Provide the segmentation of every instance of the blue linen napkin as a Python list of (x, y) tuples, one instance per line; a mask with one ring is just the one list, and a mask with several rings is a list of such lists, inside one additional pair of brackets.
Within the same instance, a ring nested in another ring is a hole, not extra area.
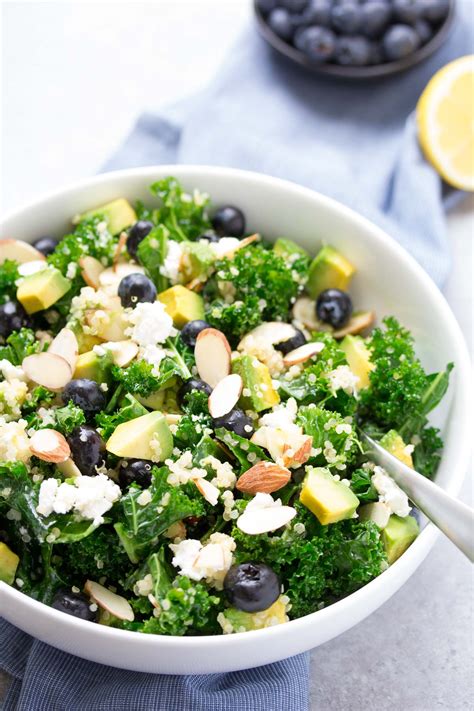
[[(424, 159), (417, 144), (413, 111), (421, 91), (437, 69), (453, 59), (473, 51), (471, 0), (466, 0), (459, 8), (456, 25), (447, 44), (431, 60), (408, 72), (392, 78), (356, 84), (314, 77), (273, 53), (252, 30), (245, 32), (207, 91), (156, 114), (145, 113), (116, 155), (103, 167), (107, 170), (148, 165), (182, 163), (223, 165), (253, 170), (293, 180), (340, 200), (380, 225), (416, 257), (437, 283), (442, 284), (449, 270), (449, 252), (444, 226), (444, 214), (454, 197), (444, 195), (440, 178)], [(218, 711), (267, 709), (271, 711), (305, 711), (308, 707), (308, 653), (267, 666), (236, 673), (180, 677), (127, 672), (81, 660), (47, 646), (0, 620), (0, 666), (15, 678), (3, 707), (5, 711), (85, 711), (91, 709), (111, 710)]]

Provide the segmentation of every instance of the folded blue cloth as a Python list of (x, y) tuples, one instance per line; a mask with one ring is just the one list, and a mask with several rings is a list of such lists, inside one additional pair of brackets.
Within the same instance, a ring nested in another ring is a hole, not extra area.
[[(413, 113), (418, 97), (433, 73), (449, 61), (472, 51), (471, 0), (461, 5), (457, 23), (447, 44), (429, 61), (403, 75), (362, 84), (330, 80), (310, 75), (271, 52), (253, 30), (245, 32), (209, 89), (156, 115), (144, 114), (123, 146), (104, 168), (108, 170), (145, 165), (181, 163), (225, 165), (253, 170), (293, 180), (340, 200), (380, 225), (409, 250), (440, 285), (449, 270), (449, 252), (444, 226), (444, 213), (449, 203), (442, 195), (442, 181), (424, 159), (417, 144)], [(305, 711), (308, 707), (308, 654), (267, 666), (237, 673), (179, 677), (128, 672), (80, 660), (34, 640), (0, 620), (0, 667), (15, 677), (3, 710), (31, 711), (146, 710), (252, 711), (263, 708), (269, 711)]]

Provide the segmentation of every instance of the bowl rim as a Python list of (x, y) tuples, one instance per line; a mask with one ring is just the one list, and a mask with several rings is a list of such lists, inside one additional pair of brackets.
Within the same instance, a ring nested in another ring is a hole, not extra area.
[[(445, 298), (429, 276), (409, 253), (381, 228), (339, 201), (296, 183), (257, 172), (218, 166), (173, 164), (142, 167), (113, 171), (82, 179), (62, 188), (49, 191), (6, 214), (0, 221), (0, 230), (9, 220), (20, 219), (24, 212), (39, 208), (42, 204), (93, 187), (116, 181), (138, 178), (146, 181), (173, 174), (180, 180), (197, 180), (204, 175), (240, 180), (257, 185), (263, 184), (314, 200), (350, 219), (383, 244), (389, 254), (395, 254), (414, 277), (421, 281), (449, 325), (456, 359), (456, 408), (462, 412), (456, 437), (458, 445), (452, 468), (453, 474), (444, 488), (454, 496), (459, 492), (467, 469), (471, 447), (471, 407), (469, 397), (470, 387), (459, 387), (459, 381), (469, 385), (471, 372), (469, 353), (459, 325)], [(385, 588), (390, 591), (386, 599), (397, 590), (396, 579), (405, 581), (428, 554), (440, 532), (429, 522), (407, 551), (393, 564), (376, 578), (346, 597), (322, 609), (287, 623), (259, 630), (230, 634), (181, 637), (162, 635), (150, 635), (100, 625), (67, 615), (0, 581), (0, 593), (20, 605), (41, 616), (50, 625), (61, 622), (62, 628), (72, 633), (76, 630), (85, 631), (88, 624), (91, 644), (96, 640), (139, 643), (142, 648), (151, 650), (158, 644), (163, 651), (185, 649), (189, 651), (212, 647), (215, 652), (232, 645), (235, 637), (244, 638), (250, 645), (258, 634), (260, 642), (265, 637), (269, 644), (287, 635), (290, 627), (294, 634), (310, 623), (332, 619), (350, 609), (354, 603), (366, 596), (374, 597)]]
[(456, 0), (449, 0), (449, 9), (447, 15), (429, 41), (410, 55), (401, 59), (374, 65), (360, 66), (345, 66), (328, 63), (316, 64), (307, 59), (302, 52), (282, 39), (270, 28), (257, 4), (257, 0), (254, 0), (253, 5), (259, 32), (262, 37), (276, 52), (316, 75), (352, 80), (375, 79), (390, 76), (414, 67), (427, 59), (444, 44), (452, 28), (456, 14)]

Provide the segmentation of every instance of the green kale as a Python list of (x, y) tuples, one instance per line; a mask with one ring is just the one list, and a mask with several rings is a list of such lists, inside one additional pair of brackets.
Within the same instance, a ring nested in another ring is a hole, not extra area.
[(420, 441), (416, 445), (413, 454), (413, 462), (415, 470), (429, 478), (433, 477), (439, 465), (441, 458), (441, 453), (443, 446), (443, 442), (439, 434), (439, 429), (435, 427), (425, 427), (420, 430), (419, 437)]
[(326, 467), (330, 469), (345, 470), (348, 464), (352, 463), (361, 448), (359, 441), (353, 427), (342, 418), (338, 413), (329, 411), (314, 405), (300, 407), (297, 417), (297, 424), (301, 425), (305, 433), (313, 437), (313, 447), (318, 453), (312, 455), (308, 463), (313, 465)]
[(149, 234), (140, 242), (137, 252), (138, 261), (145, 269), (147, 274), (154, 283), (159, 293), (165, 290), (169, 285), (168, 279), (162, 275), (160, 270), (167, 255), (168, 237), (169, 232), (164, 225), (159, 225), (151, 230)]
[(217, 612), (216, 608), (220, 602), (219, 597), (210, 593), (205, 586), (199, 583), (192, 583), (187, 577), (181, 576), (175, 579), (172, 586), (164, 597), (159, 599), (161, 610), (158, 617), (152, 617), (140, 627), (140, 631), (149, 634), (161, 634), (177, 636), (188, 635), (192, 629), (194, 634), (211, 634), (218, 631), (216, 622)]
[(378, 500), (378, 493), (371, 481), (371, 472), (361, 468), (358, 468), (351, 474), (350, 487), (353, 492), (358, 498), (361, 503), (370, 503)]
[(14, 365), (21, 365), (24, 358), (41, 350), (41, 344), (36, 338), (34, 331), (28, 328), (23, 328), (18, 331), (11, 333), (6, 340), (6, 346), (0, 348), (0, 359), (7, 359)]
[(270, 458), (262, 448), (246, 439), (230, 431), (223, 428), (218, 428), (215, 432), (216, 438), (222, 442), (231, 453), (233, 458), (237, 460), (240, 466), (240, 472), (243, 473), (256, 463), (260, 461), (268, 461)]
[(367, 344), (371, 352), (371, 360), (375, 367), (370, 373), (370, 386), (360, 392), (361, 415), (364, 420), (372, 421), (388, 429), (396, 429), (405, 440), (416, 434), (425, 423), (427, 414), (437, 405), (445, 393), (448, 386), (450, 372), (453, 366), (449, 364), (445, 372), (427, 375), (415, 353), (411, 334), (399, 324), (395, 318), (389, 317), (383, 320), (385, 328), (376, 328)]
[(170, 238), (179, 241), (194, 240), (212, 227), (206, 211), (209, 201), (208, 196), (197, 191), (190, 195), (185, 192), (179, 182), (173, 177), (168, 177), (154, 183), (150, 189), (153, 194), (160, 198), (161, 205), (158, 211), (154, 216), (157, 224), (165, 226), (170, 234)]
[[(40, 417), (36, 411), (31, 409), (32, 403), (28, 402), (28, 410), (26, 413), (24, 407), (22, 412), (26, 418), (29, 427), (37, 430), (48, 428), (52, 428), (67, 436), (77, 427), (85, 423), (85, 416), (83, 410), (77, 406), (70, 400), (66, 406), (49, 409), (48, 414), (53, 418), (54, 422), (46, 422)], [(44, 400), (45, 396), (49, 400), (50, 393), (45, 389), (45, 393), (40, 392), (33, 400), (34, 402), (38, 397)]]
[(136, 585), (138, 581), (142, 580), (149, 574), (152, 580), (152, 588), (151, 593), (157, 601), (158, 600), (165, 597), (171, 586), (171, 583), (174, 573), (171, 567), (165, 559), (165, 547), (162, 547), (158, 553), (152, 553), (140, 567), (134, 568), (126, 580), (124, 584), (125, 589), (134, 591), (137, 595)]
[(68, 544), (61, 546), (58, 552), (61, 557), (61, 573), (71, 584), (80, 585), (88, 578), (95, 580), (99, 577), (106, 577), (109, 583), (120, 584), (131, 573), (132, 567), (127, 555), (121, 545), (117, 535), (112, 527), (104, 525), (73, 545)]
[(16, 297), (17, 288), (16, 283), (19, 277), (17, 261), (7, 260), (0, 265), (0, 305), (7, 301), (14, 300)]
[(103, 439), (107, 440), (118, 426), (123, 423), (141, 416), (148, 414), (148, 410), (142, 405), (130, 394), (126, 394), (120, 403), (120, 408), (115, 412), (111, 414), (104, 412), (99, 413), (95, 418), (97, 426)]
[(316, 361), (308, 361), (302, 372), (291, 380), (281, 377), (279, 383), (279, 391), (289, 397), (293, 397), (302, 405), (314, 403), (339, 413), (344, 416), (353, 415), (357, 407), (357, 399), (341, 389), (333, 392), (328, 374), (339, 366), (348, 364), (346, 358), (339, 344), (329, 333), (321, 332), (312, 334), (311, 341), (324, 343), (324, 348), (317, 357)]
[(57, 394), (49, 390), (43, 386), (36, 386), (27, 396), (22, 408), (22, 415), (29, 423), (34, 415), (36, 417), (36, 410), (40, 407), (46, 407), (56, 398)]
[(175, 444), (178, 448), (187, 449), (195, 447), (201, 440), (206, 430), (212, 431), (212, 420), (208, 408), (208, 396), (200, 390), (195, 390), (185, 395), (181, 403), (181, 408), (184, 413), (179, 422), (174, 437)]
[(132, 484), (117, 505), (117, 521), (115, 529), (131, 561), (136, 563), (151, 552), (157, 545), (161, 535), (175, 522), (191, 516), (200, 516), (203, 512), (203, 506), (201, 501), (197, 499), (191, 499), (180, 486), (171, 486), (167, 481), (168, 471), (166, 467), (159, 468), (154, 467), (152, 471), (152, 483), (149, 489), (151, 496), (150, 502), (145, 505), (138, 504), (137, 500), (142, 493), (142, 489)]
[[(59, 243), (54, 252), (47, 257), (48, 263), (59, 269), (63, 275), (66, 275), (70, 264), (79, 260), (83, 256), (91, 256), (99, 260), (105, 265), (111, 265), (116, 248), (118, 240), (109, 233), (107, 229), (102, 229), (104, 221), (103, 217), (98, 215), (80, 221), (73, 233), (65, 236)], [(82, 278), (79, 274), (76, 278), (84, 286)]]
[(223, 330), (234, 343), (252, 328), (264, 321), (286, 320), (291, 307), (292, 300), (296, 297), (300, 288), (291, 271), (280, 256), (260, 245), (253, 245), (237, 251), (232, 258), (226, 258), (215, 262), (216, 273), (213, 278), (219, 291), (222, 283), (232, 285), (234, 296), (234, 304), (224, 305), (221, 299), (211, 302), (206, 308), (206, 320), (212, 325)]

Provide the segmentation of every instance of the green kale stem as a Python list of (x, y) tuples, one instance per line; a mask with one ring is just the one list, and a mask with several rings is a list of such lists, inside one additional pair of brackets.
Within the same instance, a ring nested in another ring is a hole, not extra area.
[(106, 408), (105, 407), (105, 412), (108, 413), (112, 412), (116, 407), (122, 395), (124, 388), (121, 383), (116, 389)]

